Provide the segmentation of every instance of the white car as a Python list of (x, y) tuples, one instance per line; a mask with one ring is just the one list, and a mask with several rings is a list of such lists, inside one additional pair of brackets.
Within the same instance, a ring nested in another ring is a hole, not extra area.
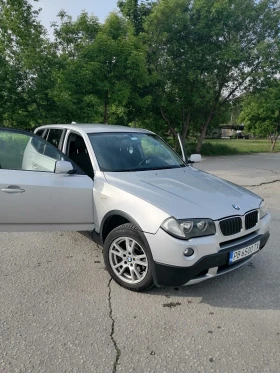
[(0, 128), (0, 231), (45, 231), (60, 230), (91, 231), (93, 239), (103, 246), (104, 261), (109, 272), (116, 282), (129, 289), (139, 291), (145, 290), (153, 286), (179, 286), (199, 282), (228, 272), (242, 265), (263, 248), (268, 240), (271, 217), (265, 209), (264, 202), (260, 197), (241, 187), (196, 169), (190, 164), (184, 161), (158, 137), (150, 131), (126, 127), (88, 124), (76, 125), (48, 125), (35, 129), (36, 135), (27, 132)]

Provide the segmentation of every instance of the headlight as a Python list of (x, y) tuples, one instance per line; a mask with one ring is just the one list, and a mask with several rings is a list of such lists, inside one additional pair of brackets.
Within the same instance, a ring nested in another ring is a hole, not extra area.
[(261, 203), (260, 204), (260, 208), (259, 206), (260, 210), (260, 219), (262, 219), (265, 215), (266, 217), (267, 211), (265, 205), (265, 203), (263, 199)]
[(216, 234), (216, 229), (214, 221), (210, 219), (194, 219), (178, 220), (173, 217), (170, 217), (163, 222), (161, 226), (166, 232), (178, 238), (188, 239), (196, 237), (207, 236)]

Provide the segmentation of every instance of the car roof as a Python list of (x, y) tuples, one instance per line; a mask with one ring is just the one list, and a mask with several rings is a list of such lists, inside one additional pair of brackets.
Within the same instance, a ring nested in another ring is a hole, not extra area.
[(36, 132), (38, 129), (51, 128), (57, 128), (66, 129), (74, 131), (77, 131), (81, 133), (85, 133), (89, 134), (90, 133), (119, 132), (123, 132), (146, 133), (152, 133), (152, 132), (144, 129), (128, 127), (128, 126), (109, 125), (103, 124), (51, 124), (42, 126), (36, 128)]

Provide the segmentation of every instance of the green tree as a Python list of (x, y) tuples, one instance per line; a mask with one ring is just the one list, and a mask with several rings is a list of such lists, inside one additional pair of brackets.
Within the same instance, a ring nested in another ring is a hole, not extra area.
[[(61, 23), (52, 22), (54, 37), (53, 47), (56, 52), (57, 66), (52, 71), (52, 78), (54, 82), (54, 86), (49, 94), (57, 105), (58, 110), (58, 114), (55, 122), (68, 123), (73, 121), (82, 122), (86, 122), (96, 120), (98, 116), (100, 101), (96, 93), (96, 89), (92, 89), (90, 82), (93, 77), (98, 77), (98, 68), (94, 62), (83, 59), (82, 55), (89, 44), (94, 42), (101, 26), (97, 18), (93, 15), (88, 15), (88, 13), (83, 11), (75, 20), (62, 9), (58, 14)], [(98, 79), (95, 80), (97, 85)]]
[(200, 152), (203, 139), (210, 124), (218, 114), (223, 105), (242, 92), (250, 89), (257, 84), (261, 84), (265, 75), (274, 73), (278, 66), (279, 8), (276, 0), (261, 0), (257, 2), (253, 0), (160, 0), (155, 6), (145, 25), (146, 37), (149, 53), (149, 68), (157, 77), (157, 82), (154, 86), (153, 97), (170, 131), (174, 134), (179, 130), (184, 142), (190, 130), (198, 130), (200, 134), (195, 151)]
[(48, 92), (52, 87), (51, 72), (54, 61), (54, 54), (46, 36), (46, 31), (38, 20), (39, 11), (33, 9), (31, 4), (26, 0), (0, 0), (0, 48), (1, 56), (0, 61), (0, 78), (3, 83), (0, 88), (2, 97), (0, 113), (2, 123), (6, 125), (13, 126), (29, 127), (33, 125), (43, 124), (47, 122), (49, 118), (49, 114), (53, 109), (54, 102), (48, 98)]
[(274, 80), (270, 87), (263, 91), (253, 94), (247, 95), (243, 101), (242, 110), (238, 119), (240, 123), (244, 124), (247, 131), (261, 137), (269, 137), (271, 144), (271, 151), (274, 150), (277, 139), (280, 134), (280, 84), (279, 80)]
[[(104, 24), (100, 26), (93, 40), (76, 44), (72, 43), (72, 48), (65, 49), (61, 57), (61, 68), (56, 73), (56, 87), (54, 91), (55, 100), (65, 113), (71, 116), (71, 120), (80, 121), (96, 121), (104, 123), (124, 123), (133, 118), (136, 122), (141, 108), (145, 106), (148, 101), (147, 97), (142, 97), (139, 93), (142, 86), (147, 83), (148, 76), (146, 68), (146, 52), (144, 47), (134, 35), (130, 24), (123, 18), (112, 12)], [(59, 46), (58, 34), (63, 36), (63, 32), (56, 32), (57, 38), (56, 42)], [(78, 33), (79, 29), (74, 21), (72, 26)], [(69, 52), (72, 58), (67, 58)]]
[(99, 30), (101, 26), (99, 22), (97, 17), (93, 15), (89, 15), (86, 11), (82, 11), (80, 15), (78, 16), (76, 21), (73, 21), (72, 17), (64, 10), (61, 10), (58, 14), (58, 18), (60, 19), (60, 23), (54, 22), (52, 23), (53, 31), (55, 39), (54, 44), (57, 51), (61, 56), (70, 59), (75, 59), (82, 48), (86, 45), (94, 41)]
[(130, 20), (134, 28), (134, 31), (136, 35), (138, 35), (142, 32), (144, 31), (143, 25), (145, 20), (152, 10), (154, 2), (152, 1), (147, 1), (149, 0), (143, 1), (143, 0), (139, 2), (138, 0), (119, 0), (118, 2), (118, 6), (120, 9), (123, 16)]

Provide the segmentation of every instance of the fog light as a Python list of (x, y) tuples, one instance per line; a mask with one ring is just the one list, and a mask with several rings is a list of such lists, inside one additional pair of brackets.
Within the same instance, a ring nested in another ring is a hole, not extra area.
[(184, 250), (183, 255), (186, 257), (191, 257), (194, 253), (194, 249), (192, 247), (188, 247), (190, 248), (187, 248)]

